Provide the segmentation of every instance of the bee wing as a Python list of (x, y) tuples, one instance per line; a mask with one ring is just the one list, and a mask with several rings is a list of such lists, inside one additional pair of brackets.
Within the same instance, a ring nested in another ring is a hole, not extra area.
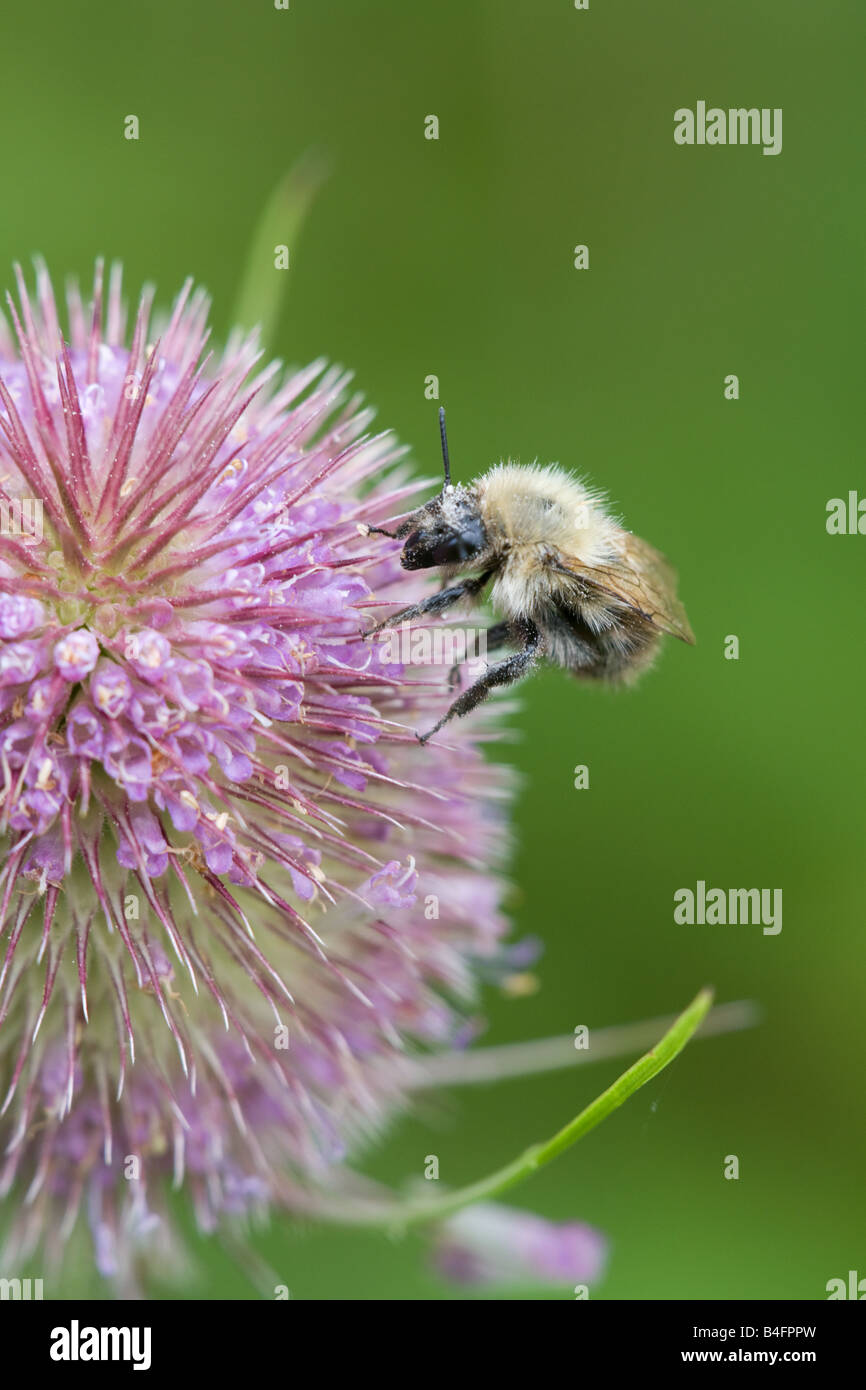
[(577, 574), (589, 585), (617, 599), (638, 613), (660, 631), (677, 637), (692, 645), (695, 640), (684, 608), (676, 594), (676, 573), (665, 557), (648, 543), (628, 532), (622, 532), (618, 542), (621, 562), (608, 566), (585, 566), (578, 559), (569, 557), (565, 564), (569, 572)]

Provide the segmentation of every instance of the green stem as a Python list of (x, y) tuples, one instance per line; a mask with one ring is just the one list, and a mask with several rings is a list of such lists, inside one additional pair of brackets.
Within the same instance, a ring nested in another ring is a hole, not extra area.
[(249, 246), (245, 268), (235, 304), (234, 325), (246, 330), (259, 326), (262, 346), (270, 347), (293, 270), (277, 269), (275, 265), (275, 247), (288, 246), (290, 258), (294, 256), (298, 235), (315, 195), (328, 172), (326, 163), (321, 155), (308, 151), (280, 181), (265, 205)]
[(378, 1203), (354, 1203), (340, 1207), (329, 1200), (315, 1213), (345, 1224), (384, 1227), (398, 1233), (411, 1225), (441, 1220), (478, 1201), (496, 1198), (570, 1148), (669, 1064), (680, 1052), (704, 1020), (712, 1004), (712, 991), (704, 988), (655, 1046), (641, 1057), (589, 1105), (549, 1140), (532, 1145), (510, 1163), (481, 1180), (432, 1200)]

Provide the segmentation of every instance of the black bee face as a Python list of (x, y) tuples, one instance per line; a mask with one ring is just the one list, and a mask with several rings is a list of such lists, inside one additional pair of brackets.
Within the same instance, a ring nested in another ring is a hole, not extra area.
[(405, 542), (401, 557), (401, 564), (404, 569), (413, 570), (468, 562), (487, 548), (487, 537), (480, 515), (475, 507), (458, 506), (446, 493), (444, 499), (436, 498), (417, 515), (417, 522)]

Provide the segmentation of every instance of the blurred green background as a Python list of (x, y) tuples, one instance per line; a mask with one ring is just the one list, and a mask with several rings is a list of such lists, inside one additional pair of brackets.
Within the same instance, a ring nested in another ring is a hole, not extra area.
[[(861, 459), (863, 290), (862, 59), (866, 13), (859, 3), (593, 1), (585, 13), (566, 0), (440, 0), (435, 4), (240, 1), (47, 4), (5, 12), (0, 57), (4, 201), (0, 267), (41, 250), (55, 274), (89, 275), (95, 253), (124, 259), (129, 288), (153, 278), (166, 301), (188, 273), (211, 289), (217, 333), (226, 333), (246, 247), (260, 208), (277, 179), (310, 146), (324, 150), (333, 168), (293, 253), (290, 297), (274, 346), (291, 361), (324, 354), (356, 369), (357, 382), (427, 473), (437, 471), (436, 402), (424, 400), (424, 377), (438, 374), (457, 477), (466, 480), (502, 456), (562, 462), (602, 485), (632, 528), (675, 558), (698, 647), (669, 642), (656, 672), (624, 695), (581, 688), (554, 671), (524, 686), (519, 741), (504, 749), (524, 775), (516, 807), (515, 934), (544, 936), (539, 993), (516, 1001), (490, 991), (488, 1043), (536, 1037), (675, 1012), (708, 982), (721, 1000), (755, 998), (765, 1014), (758, 1029), (692, 1044), (676, 1065), (576, 1149), (512, 1195), (513, 1203), (555, 1218), (582, 1218), (609, 1233), (613, 1253), (597, 1298), (824, 1298), (827, 1279), (866, 1268), (862, 1030), (864, 986), (863, 537), (826, 535), (826, 501), (864, 484)], [(449, 1185), (477, 1178), (564, 1122), (622, 1069), (612, 1062), (552, 1076), (455, 1092), (399, 1124), (367, 1170), (393, 1183), (418, 1174), (433, 1151)], [(298, 1298), (459, 1298), (425, 1270), (419, 1243), (282, 1225), (260, 1235), (258, 1248)], [(680, 148), (673, 141), (673, 111), (696, 104), (784, 108), (784, 150), (772, 159), (756, 148)], [(703, 878), (711, 885), (783, 888), (784, 930), (674, 924), (673, 891)], [(197, 1297), (255, 1297), (229, 1255), (199, 1239)], [(723, 1180), (724, 1155), (739, 1155), (740, 1181)], [(125, 115), (139, 115), (141, 140), (123, 139)], [(573, 269), (575, 244), (590, 246), (590, 269)], [(590, 766), (590, 789), (573, 789), (575, 764)], [(740, 400), (723, 399), (726, 374), (739, 375)], [(439, 116), (440, 140), (424, 140), (426, 115)], [(740, 660), (724, 660), (726, 635), (739, 636)]]

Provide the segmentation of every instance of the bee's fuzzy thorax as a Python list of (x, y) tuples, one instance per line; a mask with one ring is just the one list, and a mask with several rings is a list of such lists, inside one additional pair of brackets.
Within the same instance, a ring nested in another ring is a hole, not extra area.
[(520, 465), (503, 461), (480, 478), (475, 486), (482, 512), (489, 525), (493, 517), (508, 549), (545, 545), (574, 553), (576, 544), (581, 560), (588, 565), (602, 564), (611, 555), (613, 538), (621, 530), (607, 512), (602, 496), (556, 465)]

